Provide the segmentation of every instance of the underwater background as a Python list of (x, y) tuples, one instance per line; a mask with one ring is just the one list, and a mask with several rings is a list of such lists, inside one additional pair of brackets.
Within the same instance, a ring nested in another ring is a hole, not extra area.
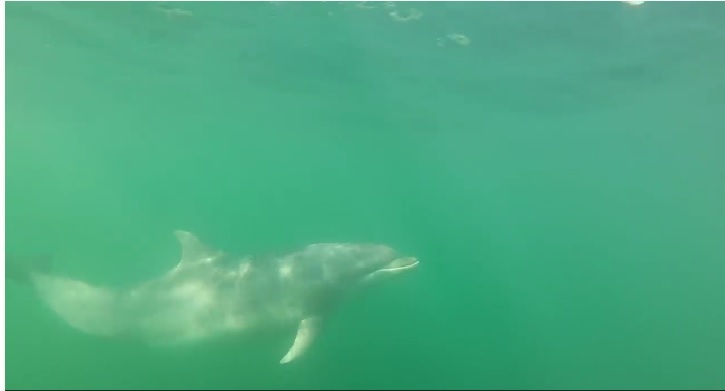
[(211, 246), (242, 255), (287, 250), (309, 243), (329, 241), (380, 242), (420, 258), (418, 268), (348, 301), (329, 319), (324, 332), (301, 360), (282, 367), (278, 362), (295, 336), (263, 343), (215, 341), (167, 350), (85, 335), (65, 325), (22, 284), (6, 283), (6, 387), (12, 389), (151, 389), (476, 388), (619, 388), (722, 389), (725, 385), (725, 124), (725, 4), (718, 2), (648, 2), (638, 6), (614, 2), (6, 2), (6, 254), (53, 253), (57, 271), (102, 285), (125, 287), (159, 276), (177, 263), (181, 252), (172, 231), (190, 230)]

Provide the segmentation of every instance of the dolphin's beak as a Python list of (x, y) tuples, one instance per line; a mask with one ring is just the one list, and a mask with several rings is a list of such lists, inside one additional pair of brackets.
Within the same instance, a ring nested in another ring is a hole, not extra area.
[(391, 275), (403, 272), (407, 270), (415, 268), (419, 262), (416, 257), (405, 257), (401, 258), (398, 258), (392, 261), (382, 268), (375, 271), (364, 277), (364, 281), (368, 282), (387, 275)]
[(419, 262), (417, 258), (413, 257), (405, 257), (399, 258), (394, 260), (380, 271), (392, 272), (396, 272), (405, 270), (413, 268), (417, 266)]

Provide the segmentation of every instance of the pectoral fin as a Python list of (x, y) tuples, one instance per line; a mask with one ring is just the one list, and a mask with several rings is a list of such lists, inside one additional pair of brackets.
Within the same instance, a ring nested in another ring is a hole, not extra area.
[(292, 346), (280, 362), (282, 364), (288, 363), (299, 357), (305, 353), (316, 337), (320, 328), (321, 319), (318, 317), (311, 317), (305, 319), (300, 322), (294, 342)]

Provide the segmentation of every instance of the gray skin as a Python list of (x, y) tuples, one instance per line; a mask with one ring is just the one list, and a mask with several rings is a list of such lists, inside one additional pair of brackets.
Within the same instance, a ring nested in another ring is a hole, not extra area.
[(402, 256), (388, 246), (376, 244), (326, 243), (312, 244), (286, 255), (261, 259), (233, 256), (206, 246), (190, 232), (174, 231), (181, 246), (182, 257), (177, 266), (159, 278), (142, 283), (130, 289), (119, 290), (91, 285), (83, 281), (38, 271), (30, 272), (29, 278), (42, 300), (58, 315), (74, 328), (90, 334), (140, 339), (150, 344), (172, 344), (197, 341), (222, 335), (296, 326), (297, 332), (294, 342), (280, 363), (288, 363), (304, 354), (317, 335), (322, 321), (344, 298), (350, 290), (415, 268), (419, 262), (415, 257)]

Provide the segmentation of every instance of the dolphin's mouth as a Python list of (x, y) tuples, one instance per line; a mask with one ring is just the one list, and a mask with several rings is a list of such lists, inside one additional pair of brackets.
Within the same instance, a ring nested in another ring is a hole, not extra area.
[(419, 262), (417, 258), (413, 257), (406, 257), (400, 258), (394, 260), (383, 268), (380, 270), (387, 272), (395, 272), (413, 268), (417, 266)]
[(399, 258), (392, 261), (385, 266), (371, 273), (364, 278), (365, 281), (370, 281), (386, 275), (394, 275), (416, 267), (419, 262), (416, 257), (402, 257), (404, 258)]

